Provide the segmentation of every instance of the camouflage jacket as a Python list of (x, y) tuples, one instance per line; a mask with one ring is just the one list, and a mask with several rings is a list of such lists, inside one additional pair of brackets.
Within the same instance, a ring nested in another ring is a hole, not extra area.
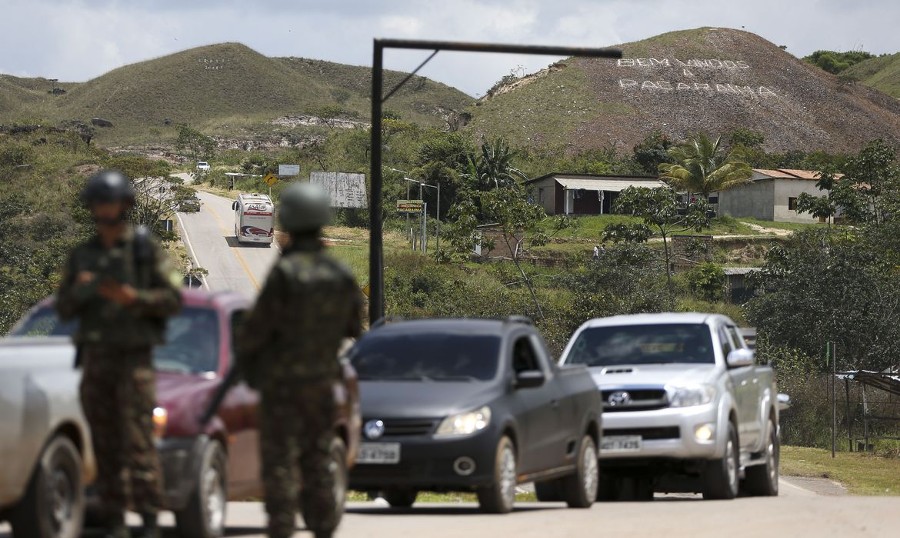
[(317, 380), (338, 376), (340, 372), (338, 353), (344, 337), (358, 337), (361, 331), (361, 292), (348, 269), (324, 253), (320, 242), (288, 247), (271, 271), (255, 305), (242, 324), (236, 341), (237, 361), (243, 376), (252, 387), (261, 388), (271, 382)]
[[(72, 252), (64, 269), (56, 300), (56, 307), (61, 319), (79, 319), (79, 327), (72, 339), (78, 344), (98, 344), (114, 346), (133, 347), (157, 344), (163, 341), (166, 318), (179, 310), (181, 299), (179, 291), (181, 276), (170, 264), (168, 258), (157, 243), (148, 237), (136, 240), (136, 232), (130, 227), (124, 237), (111, 248), (105, 248), (97, 235), (77, 246)], [(97, 289), (98, 285), (107, 278), (137, 289), (137, 300), (128, 307), (121, 306), (100, 296)], [(96, 274), (95, 280), (89, 284), (76, 284), (77, 275), (84, 271)]]

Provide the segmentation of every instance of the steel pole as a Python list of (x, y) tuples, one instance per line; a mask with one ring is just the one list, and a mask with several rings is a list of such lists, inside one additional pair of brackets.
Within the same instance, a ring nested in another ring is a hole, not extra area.
[(833, 421), (832, 428), (832, 458), (834, 458), (836, 453), (837, 425), (836, 385), (836, 370), (837, 372), (836, 364), (837, 360), (836, 353), (836, 343), (831, 343), (832, 373), (832, 384), (831, 388), (832, 408), (832, 417)]
[(425, 250), (425, 217), (426, 219), (425, 206), (423, 196), (423, 186), (422, 182), (419, 182), (419, 191), (420, 200), (423, 201), (422, 207), (422, 211), (420, 215), (421, 239), (420, 249), (424, 254)]
[(437, 181), (437, 210), (436, 214), (437, 218), (436, 227), (436, 252), (439, 252), (440, 242), (440, 222), (440, 183), (441, 182)]
[(384, 317), (383, 260), (382, 213), (382, 104), (383, 46), (377, 39), (373, 47), (373, 58), (371, 100), (371, 150), (370, 179), (371, 183), (370, 222), (369, 274), (370, 278), (369, 317), (370, 326), (380, 319)]

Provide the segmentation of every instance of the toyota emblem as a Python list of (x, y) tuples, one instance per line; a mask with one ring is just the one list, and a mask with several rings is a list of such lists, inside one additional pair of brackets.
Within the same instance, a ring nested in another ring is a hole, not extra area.
[(607, 400), (608, 404), (612, 407), (623, 406), (629, 405), (631, 402), (631, 396), (628, 392), (622, 391), (619, 391), (611, 393)]
[(384, 424), (382, 420), (370, 420), (364, 424), (363, 431), (365, 437), (370, 440), (376, 440), (382, 437), (383, 433), (384, 435), (385, 428)]

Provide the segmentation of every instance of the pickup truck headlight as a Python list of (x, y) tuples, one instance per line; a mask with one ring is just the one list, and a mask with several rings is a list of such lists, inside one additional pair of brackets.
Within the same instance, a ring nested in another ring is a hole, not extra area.
[(491, 417), (491, 410), (487, 405), (476, 410), (447, 417), (442, 421), (437, 430), (435, 435), (443, 437), (460, 436), (464, 436), (473, 434), (484, 429), (489, 425)]
[(716, 389), (709, 385), (696, 385), (698, 386), (669, 387), (670, 399), (670, 407), (688, 407), (708, 404), (716, 398)]
[(153, 423), (153, 433), (155, 438), (160, 439), (164, 437), (168, 419), (168, 414), (166, 409), (161, 407), (155, 407), (153, 410), (153, 415), (152, 419)]

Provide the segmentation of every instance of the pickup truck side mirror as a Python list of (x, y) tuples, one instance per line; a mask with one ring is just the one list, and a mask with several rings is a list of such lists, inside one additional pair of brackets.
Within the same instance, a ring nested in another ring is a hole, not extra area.
[(515, 389), (534, 388), (542, 386), (546, 380), (545, 374), (539, 370), (529, 370), (520, 372), (516, 375), (515, 384)]
[(232, 210), (237, 210), (238, 204), (237, 200), (232, 203)]
[(779, 393), (777, 396), (777, 402), (779, 411), (784, 411), (790, 408), (792, 403), (789, 395), (784, 393)]
[(754, 364), (754, 352), (751, 350), (742, 348), (731, 351), (728, 355), (726, 361), (728, 368), (736, 368), (750, 366)]

